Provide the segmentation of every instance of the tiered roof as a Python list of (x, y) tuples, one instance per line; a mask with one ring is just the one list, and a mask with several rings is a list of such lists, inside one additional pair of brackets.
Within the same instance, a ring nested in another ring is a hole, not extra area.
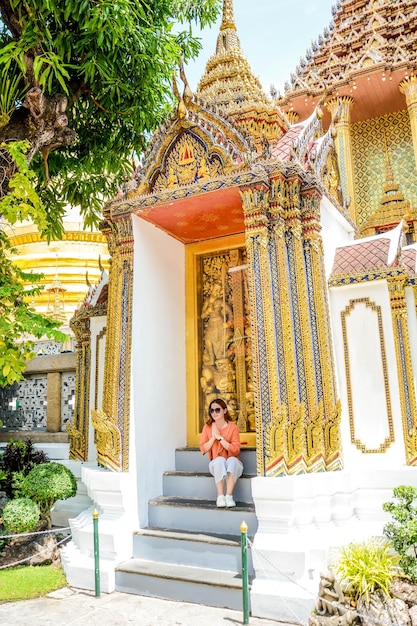
[(258, 142), (262, 137), (270, 141), (279, 138), (289, 127), (289, 121), (265, 93), (259, 80), (253, 73), (249, 64), (242, 51), (234, 20), (233, 0), (223, 0), (223, 16), (215, 52), (208, 60), (204, 73), (197, 87), (196, 96), (211, 105), (217, 106), (223, 115), (231, 119), (241, 131), (250, 135)]
[(223, 16), (215, 52), (208, 60), (205, 71), (199, 82), (196, 94), (208, 102), (216, 104), (229, 113), (235, 113), (248, 109), (263, 109), (267, 110), (272, 108), (272, 103), (269, 97), (265, 94), (258, 78), (254, 76), (249, 64), (243, 54), (237, 33), (234, 19), (233, 4), (232, 0), (224, 0)]
[(305, 53), (285, 86), (285, 95), (278, 97), (278, 103), (286, 110), (292, 106), (303, 118), (308, 115), (315, 104), (308, 101), (323, 95), (352, 95), (355, 100), (352, 121), (363, 119), (402, 109), (405, 103), (398, 89), (399, 84), (417, 64), (417, 6), (415, 0), (398, 0), (394, 2), (363, 0), (339, 0), (332, 9), (333, 18), (330, 24)]

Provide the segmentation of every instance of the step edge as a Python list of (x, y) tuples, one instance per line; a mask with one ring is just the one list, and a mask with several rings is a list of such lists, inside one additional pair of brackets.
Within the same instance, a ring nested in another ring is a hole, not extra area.
[(174, 532), (168, 529), (154, 529), (146, 528), (144, 529), (139, 529), (133, 532), (134, 536), (152, 537), (164, 539), (171, 539), (181, 541), (187, 541), (195, 543), (217, 545), (235, 547), (240, 547), (241, 543), (238, 535), (235, 540), (218, 537), (202, 533), (195, 534), (185, 531)]
[[(187, 470), (168, 470), (163, 472), (163, 476), (167, 476), (190, 477), (195, 477), (214, 478), (209, 472), (203, 472)], [(251, 474), (253, 473), (247, 474), (243, 473), (238, 480), (256, 478), (256, 474)]]
[[(168, 580), (175, 580), (189, 583), (200, 584), (211, 587), (238, 589), (242, 589), (242, 580), (240, 572), (229, 570), (219, 570), (212, 568), (201, 568), (190, 565), (180, 565), (159, 561), (157, 562), (144, 559), (132, 558), (117, 565), (115, 569), (116, 573), (135, 574)], [(216, 583), (207, 579), (207, 573), (208, 571), (216, 575), (219, 579), (223, 578), (222, 582)], [(148, 570), (140, 570), (140, 564), (154, 565), (156, 571)], [(188, 572), (189, 576), (180, 573), (181, 570)], [(168, 571), (163, 571), (164, 566)], [(174, 571), (178, 570), (179, 575)], [(171, 575), (175, 573), (175, 578)]]
[[(161, 495), (151, 499), (148, 501), (148, 505), (153, 506), (168, 506), (188, 508), (196, 507), (199, 508), (206, 508), (209, 510), (230, 511), (228, 512), (239, 511), (244, 511), (252, 513), (255, 513), (255, 508), (253, 502), (241, 501), (236, 502), (236, 507), (217, 507), (215, 498), (211, 500), (191, 497), (186, 498), (179, 496), (165, 496)], [(171, 500), (175, 497), (175, 501)]]

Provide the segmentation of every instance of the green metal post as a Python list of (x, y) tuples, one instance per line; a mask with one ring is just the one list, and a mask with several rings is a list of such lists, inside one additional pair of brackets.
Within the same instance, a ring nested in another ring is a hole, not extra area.
[(95, 597), (100, 597), (100, 577), (99, 554), (99, 544), (98, 523), (98, 519), (99, 515), (97, 510), (95, 509), (93, 513), (93, 519), (94, 541), (94, 551), (95, 573)]
[(248, 574), (247, 551), (247, 532), (248, 528), (246, 523), (243, 521), (240, 527), (241, 535), (241, 542), (242, 564), (242, 580), (243, 602), (243, 625), (249, 624), (249, 583)]

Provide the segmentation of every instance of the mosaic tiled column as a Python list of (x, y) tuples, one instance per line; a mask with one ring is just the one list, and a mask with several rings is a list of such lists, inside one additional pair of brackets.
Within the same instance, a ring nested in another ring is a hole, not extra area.
[(273, 244), (276, 259), (271, 259), (271, 266), (277, 277), (275, 294), (276, 324), (281, 336), (279, 372), (284, 379), (282, 386), (286, 391), (286, 397), (281, 399), (284, 403), (286, 419), (285, 430), (286, 451), (285, 464), (285, 473), (295, 473), (307, 471), (306, 458), (305, 416), (316, 403), (314, 399), (314, 386), (308, 385), (312, 366), (312, 347), (308, 321), (309, 313), (306, 307), (306, 285), (304, 269), (299, 199), (300, 182), (297, 173), (288, 180), (281, 175), (272, 179), (272, 188), (270, 210), (272, 224)]
[(320, 193), (313, 187), (303, 189), (301, 195), (304, 259), (307, 284), (309, 319), (311, 329), (314, 373), (308, 384), (316, 386), (317, 410), (308, 416), (309, 423), (307, 429), (308, 436), (309, 466), (322, 454), (325, 470), (336, 470), (342, 467), (340, 432), (340, 402), (337, 397), (334, 356), (331, 334), (327, 281), (325, 273), (323, 245), (320, 233)]
[(74, 416), (71, 424), (68, 422), (66, 427), (70, 441), (69, 458), (74, 460), (83, 461), (88, 461), (88, 434), (89, 412), (90, 379), (91, 363), (91, 343), (90, 318), (86, 311), (82, 311), (75, 315), (70, 324), (76, 339), (76, 370), (75, 393)]
[(415, 421), (417, 413), (416, 398), (409, 337), (407, 325), (407, 314), (405, 292), (405, 287), (407, 280), (407, 275), (387, 279), (390, 300), (396, 356), (400, 399), (407, 465), (417, 465), (417, 427)]
[(302, 181), (300, 173), (287, 175), (279, 171), (271, 177), (269, 191), (251, 188), (242, 190), (245, 220), (249, 279), (255, 392), (258, 473), (270, 476), (339, 469), (341, 465), (338, 404), (336, 398), (334, 364), (330, 335), (330, 321), (319, 222), (320, 196), (313, 190), (301, 191)]
[(338, 157), (338, 162), (341, 180), (343, 196), (345, 200), (350, 202), (349, 209), (349, 213), (356, 224), (355, 188), (354, 184), (352, 148), (350, 125), (350, 116), (354, 101), (350, 96), (342, 96), (328, 101), (326, 105), (332, 116), (337, 133), (335, 143), (336, 152)]
[(105, 375), (103, 395), (103, 410), (92, 410), (92, 421), (95, 429), (98, 461), (101, 465), (117, 471), (127, 471), (129, 458), (129, 430), (130, 408), (129, 398), (130, 392), (132, 303), (133, 275), (133, 238), (131, 217), (127, 216), (116, 220), (107, 222), (101, 227), (108, 240), (109, 251), (112, 256), (110, 269), (107, 317), (107, 335), (105, 357)]
[[(262, 184), (252, 187), (241, 187), (246, 233), (246, 244), (248, 264), (248, 277), (251, 318), (253, 361), (254, 396), (255, 404), (257, 448), (257, 471), (259, 475), (266, 475), (269, 455), (269, 443), (267, 436), (270, 426), (276, 418), (280, 405), (280, 385), (277, 364), (277, 347), (273, 300), (273, 290), (271, 280), (270, 255), (268, 225), (268, 188)], [(283, 439), (275, 444), (282, 451)]]
[(417, 76), (412, 76), (402, 81), (399, 86), (400, 91), (405, 95), (410, 121), (413, 142), (415, 166), (417, 167)]

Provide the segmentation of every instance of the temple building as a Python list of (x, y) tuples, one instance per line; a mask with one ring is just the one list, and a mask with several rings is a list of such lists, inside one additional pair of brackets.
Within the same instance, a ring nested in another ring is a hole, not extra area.
[[(222, 21), (216, 47), (193, 94), (182, 68), (174, 86), (177, 108), (155, 133), (132, 190), (105, 203), (101, 231), (107, 240), (111, 263), (70, 322), (77, 341), (77, 376), (74, 420), (68, 426), (70, 459), (78, 465), (93, 505), (71, 520), (73, 541), (63, 550), (63, 563), (70, 585), (94, 589), (94, 567), (91, 510), (100, 509), (102, 590), (119, 590), (240, 608), (240, 591), (237, 586), (240, 523), (245, 520), (252, 543), (251, 614), (286, 621), (305, 620), (314, 605), (320, 573), (343, 544), (381, 534), (385, 519), (381, 504), (391, 499), (393, 486), (414, 483), (417, 460), (416, 398), (417, 348), (416, 285), (417, 263), (416, 223), (417, 197), (417, 7), (413, 0), (338, 0), (331, 24), (305, 54), (285, 90), (274, 100), (264, 93), (241, 49), (231, 0), (224, 0)], [(237, 509), (218, 511), (206, 461), (196, 449), (211, 399), (223, 397), (240, 431), (245, 474), (236, 486)]]

